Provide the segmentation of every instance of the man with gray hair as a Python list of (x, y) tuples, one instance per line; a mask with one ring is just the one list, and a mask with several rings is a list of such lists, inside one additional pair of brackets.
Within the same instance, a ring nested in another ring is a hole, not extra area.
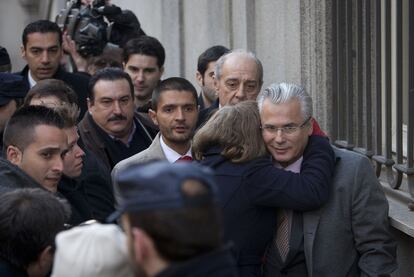
[(259, 59), (252, 52), (241, 49), (236, 49), (220, 57), (216, 62), (214, 74), (214, 86), (218, 96), (218, 101), (212, 104), (209, 108), (202, 111), (199, 116), (197, 127), (200, 126), (220, 107), (228, 105), (234, 105), (240, 102), (248, 100), (255, 100), (263, 84), (263, 67)]
[[(248, 100), (255, 100), (262, 87), (263, 81), (263, 67), (261, 62), (254, 53), (243, 49), (236, 49), (220, 57), (216, 62), (214, 76), (214, 83), (215, 89), (218, 95), (218, 100), (211, 106), (207, 109), (200, 111), (199, 118), (197, 124), (197, 128), (204, 124), (215, 111), (220, 107), (228, 105), (233, 105)], [(314, 135), (326, 136), (320, 128), (318, 124), (315, 120), (312, 120), (313, 130)]]
[[(388, 203), (368, 159), (361, 155), (334, 147), (336, 162), (331, 195), (327, 204), (319, 210), (302, 213), (289, 210), (278, 210), (278, 229), (267, 251), (264, 272), (266, 276), (389, 276), (396, 268), (396, 245), (390, 233), (388, 218)], [(302, 87), (292, 84), (281, 83), (271, 85), (258, 95), (257, 100), (260, 112), (264, 141), (273, 158), (275, 166), (296, 172), (300, 171), (303, 153), (308, 143), (308, 138), (312, 131), (312, 99)]]

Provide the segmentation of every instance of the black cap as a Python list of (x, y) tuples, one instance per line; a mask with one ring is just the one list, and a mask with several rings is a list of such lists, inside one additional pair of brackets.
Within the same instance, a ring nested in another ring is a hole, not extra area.
[[(117, 211), (108, 217), (107, 221), (112, 222), (125, 212), (173, 209), (187, 207), (195, 207), (207, 203), (217, 202), (217, 189), (213, 177), (212, 171), (208, 168), (195, 163), (171, 163), (164, 161), (157, 161), (144, 164), (136, 164), (126, 168), (118, 172), (117, 176), (114, 176), (121, 199), (119, 207)], [(193, 179), (198, 181), (207, 188), (209, 193), (204, 194), (198, 197), (188, 197), (184, 195), (181, 188), (184, 182), (189, 179)]]
[(6, 49), (6, 48), (0, 46), (0, 66), (5, 65), (10, 65), (11, 63), (9, 55)]
[(6, 105), (10, 100), (20, 98), (24, 98), (26, 94), (25, 87), (22, 76), (9, 73), (0, 73), (0, 106)]

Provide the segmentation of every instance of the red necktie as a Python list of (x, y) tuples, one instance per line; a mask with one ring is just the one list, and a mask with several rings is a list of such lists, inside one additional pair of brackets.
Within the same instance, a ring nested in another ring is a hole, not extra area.
[(178, 160), (177, 158), (176, 162), (191, 162), (193, 160), (191, 156), (185, 155), (183, 156), (181, 156)]

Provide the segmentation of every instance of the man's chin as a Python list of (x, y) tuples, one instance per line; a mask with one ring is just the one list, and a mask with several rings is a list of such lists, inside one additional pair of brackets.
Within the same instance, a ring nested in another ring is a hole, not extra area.
[(49, 179), (45, 180), (42, 185), (44, 188), (52, 192), (56, 192), (57, 191), (57, 187), (60, 180), (60, 178), (55, 180)]

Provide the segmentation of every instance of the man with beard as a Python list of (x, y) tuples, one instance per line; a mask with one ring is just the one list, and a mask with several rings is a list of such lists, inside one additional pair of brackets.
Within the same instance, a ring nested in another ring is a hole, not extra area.
[(154, 123), (159, 127), (160, 131), (149, 148), (117, 164), (112, 173), (114, 178), (117, 171), (133, 164), (143, 163), (152, 160), (166, 160), (172, 163), (179, 161), (192, 161), (191, 150), (191, 140), (193, 136), (196, 123), (198, 116), (198, 101), (196, 89), (189, 81), (183, 78), (173, 77), (162, 81), (159, 86), (155, 88), (152, 99), (152, 108), (149, 113)]
[(79, 133), (84, 146), (89, 149), (111, 170), (118, 162), (146, 149), (152, 143), (152, 130), (138, 114), (134, 113), (134, 88), (130, 76), (126, 73), (119, 69), (111, 68), (107, 68), (97, 72), (90, 80), (89, 86), (88, 105), (88, 111), (79, 124)]

